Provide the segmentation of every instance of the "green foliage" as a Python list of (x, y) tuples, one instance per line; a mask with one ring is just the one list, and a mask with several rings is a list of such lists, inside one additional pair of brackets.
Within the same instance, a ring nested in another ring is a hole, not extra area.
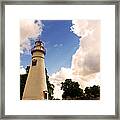
[(20, 100), (22, 100), (22, 96), (23, 96), (24, 89), (26, 82), (28, 74), (23, 74), (21, 75), (20, 76)]
[(20, 100), (22, 100), (22, 98), (25, 86), (27, 79), (28, 74), (29, 72), (30, 66), (27, 66), (26, 69), (26, 74), (21, 74), (20, 77)]
[(54, 89), (54, 85), (50, 83), (48, 74), (47, 73), (47, 69), (45, 68), (46, 75), (46, 79), (48, 92), (48, 99), (51, 100), (54, 98), (53, 96), (54, 92), (53, 94)]
[(31, 66), (27, 66), (26, 68), (26, 72), (28, 75), (30, 67)]
[(61, 90), (63, 90), (62, 98), (65, 99), (78, 99), (81, 98), (79, 97), (83, 95), (83, 91), (80, 87), (79, 89), (80, 84), (79, 86), (78, 82), (74, 82), (70, 79), (66, 79), (64, 83), (62, 81), (61, 85), (62, 83)]
[(61, 89), (62, 91), (63, 89), (62, 99), (65, 100), (69, 100), (67, 99), (74, 100), (99, 100), (100, 98), (100, 86), (93, 85), (95, 86), (91, 87), (86, 87), (84, 91), (82, 90), (84, 89), (81, 89), (79, 84), (77, 83), (79, 82), (75, 82), (70, 79), (66, 79), (65, 82), (60, 83), (62, 84)]
[(99, 101), (100, 97), (100, 86), (93, 85), (95, 86), (91, 87), (86, 87), (84, 91), (85, 91), (85, 97), (84, 95), (85, 98), (83, 99), (91, 100), (95, 100), (93, 99), (97, 100), (98, 99)]

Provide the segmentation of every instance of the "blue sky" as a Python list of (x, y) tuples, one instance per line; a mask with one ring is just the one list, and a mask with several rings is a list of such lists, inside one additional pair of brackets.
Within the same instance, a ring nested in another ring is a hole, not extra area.
[[(70, 68), (71, 64), (72, 56), (78, 48), (79, 46), (79, 39), (75, 34), (70, 31), (70, 27), (72, 26), (72, 21), (70, 20), (42, 20), (43, 25), (44, 24), (42, 33), (40, 38), (45, 44), (46, 51), (45, 60), (45, 64), (48, 71), (49, 76), (50, 75), (55, 72), (59, 70), (60, 70), (61, 67), (65, 67)], [(20, 55), (20, 61), (21, 59), (20, 65), (22, 65), (25, 69), (27, 65), (30, 65), (31, 59), (31, 54), (27, 54), (25, 53)], [(31, 43), (32, 47), (34, 44), (33, 40)], [(31, 39), (33, 39), (32, 37)]]

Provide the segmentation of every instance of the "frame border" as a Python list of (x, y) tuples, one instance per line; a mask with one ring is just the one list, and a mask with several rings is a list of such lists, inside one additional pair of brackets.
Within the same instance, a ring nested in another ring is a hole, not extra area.
[[(1, 25), (1, 31), (0, 36), (1, 34), (1, 39), (0, 43), (1, 47), (0, 58), (1, 56), (0, 65), (0, 75), (1, 79), (0, 84), (1, 87), (0, 92), (0, 113), (0, 118), (3, 119), (119, 119), (120, 115), (120, 111), (119, 100), (120, 102), (119, 93), (119, 77), (120, 79), (119, 72), (120, 65), (119, 62), (120, 58), (119, 51), (120, 53), (119, 42), (119, 37), (120, 32), (119, 31), (120, 23), (119, 19), (120, 19), (119, 13), (120, 15), (120, 1), (118, 0), (97, 0), (99, 1), (92, 0), (94, 1), (88, 0), (90, 1), (82, 0), (75, 0), (77, 1), (71, 0), (63, 0), (59, 1), (55, 0), (47, 0), (43, 1), (39, 0), (41, 1), (2, 1), (1, 4), (0, 8), (1, 10), (1, 17), (0, 21)], [(115, 115), (5, 115), (5, 5), (115, 5)]]

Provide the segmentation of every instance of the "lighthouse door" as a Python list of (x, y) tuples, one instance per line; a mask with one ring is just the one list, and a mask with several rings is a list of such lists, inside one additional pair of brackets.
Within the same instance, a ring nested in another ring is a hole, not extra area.
[(44, 95), (44, 99), (47, 99), (47, 91), (43, 91)]

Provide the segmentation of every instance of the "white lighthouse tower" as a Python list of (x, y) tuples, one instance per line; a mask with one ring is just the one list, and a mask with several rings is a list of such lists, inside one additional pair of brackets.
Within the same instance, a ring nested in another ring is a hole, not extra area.
[(23, 98), (21, 99), (26, 100), (42, 100), (47, 99), (47, 86), (46, 82), (45, 67), (44, 58), (45, 60), (44, 55), (45, 57), (45, 52), (44, 43), (43, 45), (42, 40), (41, 42), (39, 37), (38, 37), (35, 42), (35, 46), (33, 47), (31, 51), (32, 57), (32, 59), (29, 72), (28, 75), (25, 87), (23, 95)]

